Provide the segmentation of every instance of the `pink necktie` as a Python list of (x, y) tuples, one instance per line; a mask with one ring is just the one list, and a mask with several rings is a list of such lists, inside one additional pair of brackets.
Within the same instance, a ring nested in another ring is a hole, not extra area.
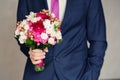
[(56, 18), (59, 18), (59, 1), (57, 0), (51, 0), (51, 12), (53, 12), (55, 14)]

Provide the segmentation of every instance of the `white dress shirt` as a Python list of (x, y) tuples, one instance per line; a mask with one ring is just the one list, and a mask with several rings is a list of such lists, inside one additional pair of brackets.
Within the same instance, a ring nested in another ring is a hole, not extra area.
[[(66, 5), (67, 0), (59, 0), (59, 18), (62, 22), (64, 16)], [(51, 10), (51, 0), (47, 0), (49, 10)]]

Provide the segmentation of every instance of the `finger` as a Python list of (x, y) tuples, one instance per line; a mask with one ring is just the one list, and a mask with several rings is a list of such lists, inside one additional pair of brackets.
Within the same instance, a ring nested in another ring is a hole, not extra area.
[(31, 52), (33, 53), (29, 54), (35, 57), (45, 56), (46, 53), (45, 52), (39, 53)]
[(34, 54), (30, 49), (29, 54), (30, 56), (34, 56)]
[(42, 53), (44, 51), (40, 49), (35, 49), (31, 51), (34, 51), (32, 52)]
[(30, 59), (34, 60), (34, 61), (38, 60), (45, 59), (46, 56), (45, 55), (39, 56), (35, 56), (37, 57), (30, 55)]
[(48, 48), (46, 48), (45, 47), (44, 52), (48, 52)]
[(36, 61), (32, 61), (33, 64), (36, 65), (40, 63), (42, 61), (40, 60)]
[(31, 48), (30, 48), (28, 53), (31, 54), (32, 50)]
[(45, 56), (41, 56), (39, 57), (30, 57), (35, 61), (39, 61), (37, 60), (45, 59)]

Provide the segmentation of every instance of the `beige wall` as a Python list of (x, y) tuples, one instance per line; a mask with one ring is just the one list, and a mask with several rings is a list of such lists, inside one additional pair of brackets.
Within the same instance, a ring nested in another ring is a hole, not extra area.
[(105, 12), (107, 27), (107, 34), (108, 44), (108, 48), (105, 58), (105, 62), (102, 70), (101, 77), (104, 78), (119, 78), (120, 80), (120, 0), (102, 0), (103, 2), (103, 4)]
[[(22, 77), (24, 69), (26, 59), (24, 55), (19, 51), (19, 48), (14, 38), (14, 32), (15, 28), (16, 16), (17, 0), (0, 0), (0, 80), (22, 80)], [(106, 56), (105, 57), (105, 61), (101, 74), (101, 78), (120, 78), (120, 68), (119, 70), (120, 64), (120, 58), (119, 60), (120, 54), (120, 37), (117, 36), (120, 34), (120, 0), (103, 0), (103, 4), (105, 12), (106, 17), (107, 29), (107, 34), (109, 46), (107, 52)]]

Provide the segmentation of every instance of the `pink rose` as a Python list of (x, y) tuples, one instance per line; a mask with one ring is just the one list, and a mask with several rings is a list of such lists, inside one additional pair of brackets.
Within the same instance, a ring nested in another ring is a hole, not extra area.
[(37, 33), (38, 32), (33, 32), (34, 40), (34, 41), (38, 43), (42, 40), (41, 39), (39, 32)]
[(44, 61), (42, 59), (39, 64), (36, 65), (40, 66), (44, 66)]
[(33, 33), (34, 37), (34, 41), (38, 43), (46, 44), (46, 43), (48, 40), (48, 38), (44, 39), (42, 38), (40, 33), (39, 32), (37, 33), (35, 32)]

